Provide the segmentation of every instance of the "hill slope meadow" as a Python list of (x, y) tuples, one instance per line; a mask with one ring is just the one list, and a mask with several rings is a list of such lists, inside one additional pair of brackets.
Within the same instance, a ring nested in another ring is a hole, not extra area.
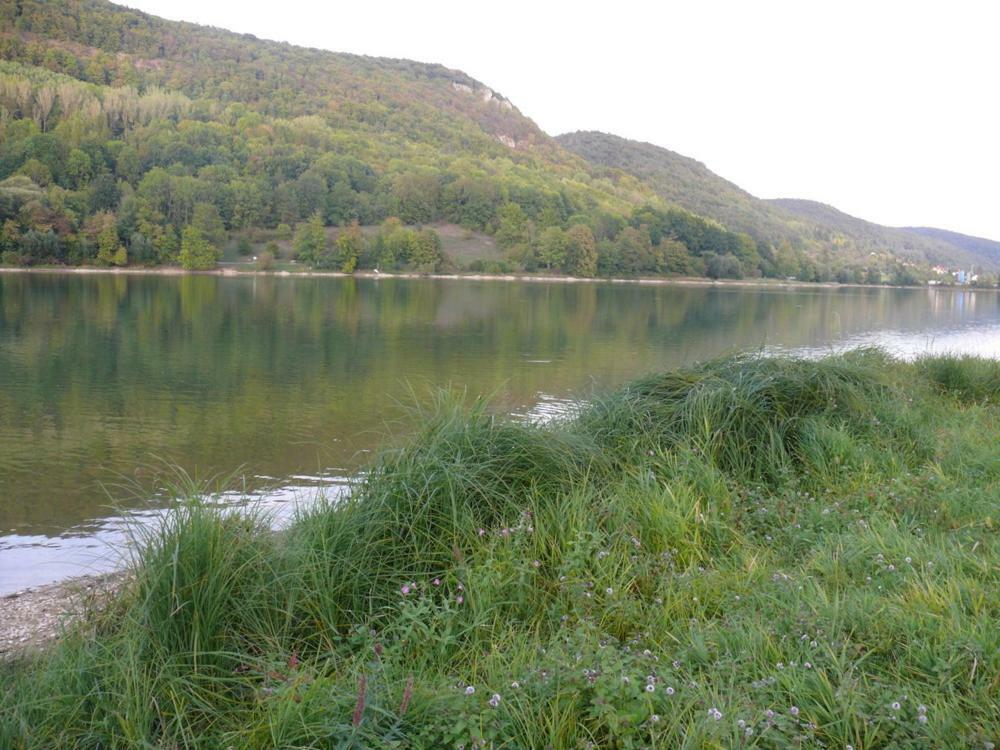
[(702, 163), (655, 145), (633, 141), (600, 132), (576, 132), (557, 136), (558, 143), (605, 171), (609, 178), (618, 173), (624, 173), (646, 182), (664, 199), (689, 211), (714, 219), (734, 230), (749, 234), (761, 245), (775, 247), (778, 261), (787, 275), (810, 276), (818, 271), (821, 275), (835, 276), (837, 266), (879, 267), (888, 272), (901, 261), (922, 265), (979, 266), (995, 272), (1000, 266), (996, 249), (988, 239), (973, 243), (962, 235), (943, 231), (885, 227), (853, 217), (814, 201), (784, 199), (763, 201), (712, 172)]
[(263, 518), (227, 515), (198, 500), (209, 488), (178, 482), (176, 506), (163, 527), (138, 536), (135, 562), (118, 595), (71, 630), (52, 649), (3, 666), (0, 744), (6, 748), (244, 747), (472, 748), (992, 747), (1000, 737), (1000, 600), (1000, 555), (995, 523), (1000, 505), (1000, 362), (939, 356), (905, 364), (873, 350), (818, 360), (742, 356), (648, 377), (582, 404), (574, 415), (542, 425), (509, 420), (447, 394), (414, 415), (415, 433), (397, 438), (341, 501), (319, 502), (276, 537)]

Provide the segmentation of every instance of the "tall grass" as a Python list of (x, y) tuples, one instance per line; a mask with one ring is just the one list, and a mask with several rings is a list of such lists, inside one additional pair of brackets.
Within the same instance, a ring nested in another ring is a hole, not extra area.
[(6, 667), (0, 740), (1, 748), (543, 747), (987, 747), (1000, 736), (1000, 549), (995, 528), (1000, 502), (1000, 416), (994, 395), (1000, 363), (943, 357), (909, 364), (866, 350), (818, 361), (745, 355), (645, 379), (582, 405), (576, 418), (539, 427), (496, 417), (482, 401), (468, 405), (443, 397), (419, 415), (416, 433), (383, 453), (343, 499), (320, 502), (277, 536), (258, 515), (234, 517), (198, 500), (203, 488), (185, 485), (169, 522), (137, 540), (137, 557), (122, 593), (45, 653)]

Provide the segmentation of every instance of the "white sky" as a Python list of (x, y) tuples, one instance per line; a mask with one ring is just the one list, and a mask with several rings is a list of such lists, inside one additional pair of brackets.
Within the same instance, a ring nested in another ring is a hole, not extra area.
[(722, 0), (579, 2), (436, 0), (358, 0), (354, 2), (211, 0), (120, 0), (131, 6), (168, 18), (207, 24), (307, 46), (439, 63), (462, 70), (504, 95), (550, 134), (591, 128), (658, 144), (705, 162), (709, 168), (760, 197), (799, 197), (823, 201), (852, 214), (888, 225), (929, 225), (1000, 239), (1000, 2), (964, 0), (897, 2), (893, 0)]

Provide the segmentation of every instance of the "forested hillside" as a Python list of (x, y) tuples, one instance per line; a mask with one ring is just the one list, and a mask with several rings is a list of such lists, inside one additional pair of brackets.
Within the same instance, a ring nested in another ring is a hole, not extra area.
[(941, 229), (926, 227), (906, 227), (907, 231), (944, 241), (962, 248), (980, 258), (980, 263), (992, 263), (995, 267), (1000, 267), (1000, 242)]
[[(158, 18), (98, 0), (19, 0), (0, 5), (0, 264), (180, 265), (193, 269), (214, 267), (226, 245), (268, 267), (277, 253), (306, 267), (348, 271), (369, 266), (390, 270), (538, 271), (588, 276), (689, 275), (718, 277), (772, 276), (819, 280), (912, 282), (918, 278), (898, 260), (906, 248), (879, 246), (877, 256), (851, 238), (789, 214), (728, 184), (697, 163), (663, 150), (595, 134), (551, 139), (503, 96), (464, 74), (438, 65), (331, 53)], [(495, 236), (496, 254), (465, 263), (447, 254), (433, 225), (441, 221)], [(914, 243), (955, 249), (945, 242), (907, 233)]]
[[(503, 97), (460, 72), (438, 66), (304, 49), (189, 24), (170, 22), (97, 0), (26, 1), (0, 6), (0, 129), (0, 212), (3, 223), (0, 251), (6, 263), (182, 264), (192, 268), (212, 266), (229, 232), (265, 229), (287, 237), (293, 232), (300, 259), (320, 267), (349, 270), (366, 262), (392, 268), (440, 269), (448, 263), (436, 239), (418, 226), (444, 220), (496, 234), (505, 257), (483, 263), (482, 270), (541, 269), (587, 275), (657, 273), (759, 273), (756, 249), (745, 239), (685, 212), (669, 211), (638, 179), (598, 180), (584, 161), (564, 150)], [(393, 219), (371, 244), (357, 231), (343, 232), (346, 241), (330, 244), (322, 226), (381, 223)], [(644, 206), (644, 222), (655, 216), (657, 226), (646, 229), (632, 213)]]
[(909, 266), (900, 267), (899, 260), (910, 264), (979, 265), (994, 270), (1000, 266), (1000, 254), (976, 252), (970, 245), (952, 241), (959, 236), (944, 232), (935, 233), (885, 227), (853, 217), (814, 201), (792, 200), (761, 200), (707, 169), (702, 163), (660, 147), (598, 132), (576, 132), (558, 136), (559, 143), (592, 163), (610, 179), (622, 173), (641, 179), (652, 187), (662, 198), (687, 210), (717, 220), (732, 229), (750, 234), (759, 245), (775, 247), (779, 265), (790, 275), (807, 276), (816, 273), (828, 278), (861, 267), (875, 269), (888, 276), (911, 276), (915, 270)]

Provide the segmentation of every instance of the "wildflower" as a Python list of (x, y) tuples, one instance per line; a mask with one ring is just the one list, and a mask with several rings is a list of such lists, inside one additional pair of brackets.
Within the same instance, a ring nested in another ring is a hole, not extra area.
[(652, 714), (650, 717), (650, 722), (654, 723), (658, 723), (660, 720), (660, 716), (657, 714)]
[(513, 681), (511, 684), (511, 688), (513, 689), (517, 689), (521, 686), (520, 685), (518, 681)]
[(754, 731), (752, 727), (748, 726), (747, 726), (744, 731), (745, 736), (748, 737), (752, 736)]
[(534, 568), (539, 568), (541, 564), (539, 560), (535, 559), (532, 564)]
[(455, 600), (457, 604), (462, 604), (464, 601), (464, 596), (460, 595), (456, 596)]
[(909, 564), (912, 562), (912, 558), (908, 556), (906, 558), (905, 556), (905, 561), (908, 565)]
[(630, 683), (630, 678), (627, 676), (623, 676), (622, 679), (623, 683), (628, 684)]
[(404, 691), (400, 708), (399, 713), (400, 716), (405, 715), (411, 700), (413, 691), (414, 681), (412, 673), (408, 678)]
[(928, 720), (927, 716), (924, 714), (919, 714), (917, 717), (917, 721), (921, 724), (926, 724)]
[(672, 686), (668, 686), (665, 690), (666, 694), (670, 696), (674, 695), (675, 691), (675, 690)]
[(403, 585), (401, 588), (401, 592), (404, 596), (408, 595), (411, 591), (411, 589), (409, 585)]
[(796, 706), (792, 706), (789, 711), (789, 713), (793, 716), (798, 716), (800, 712), (800, 709)]
[(470, 685), (465, 688), (465, 693), (468, 697), (469, 696), (473, 695), (475, 692), (475, 687), (471, 685)]
[(613, 588), (609, 587), (605, 589), (605, 593), (610, 596), (611, 595), (613, 594)]
[(774, 718), (775, 714), (776, 713), (772, 710), (768, 709), (765, 713), (766, 718), (770, 720)]
[(898, 701), (891, 703), (891, 708), (895, 711), (896, 711), (900, 710), (901, 706), (901, 705)]
[(366, 697), (366, 691), (367, 687), (365, 675), (360, 675), (355, 710), (352, 719), (352, 725), (356, 728), (360, 725), (365, 707)]
[(463, 584), (459, 582), (456, 587), (458, 591), (464, 591), (464, 588)]
[(717, 721), (723, 717), (723, 713), (714, 707), (708, 710), (708, 714), (710, 717)]
[(813, 667), (812, 666), (811, 662), (807, 661), (802, 665), (807, 669), (811, 669)]
[(649, 693), (653, 693), (655, 690), (655, 685), (652, 683), (648, 683), (645, 687), (645, 691)]
[(442, 581), (438, 578), (435, 578), (433, 581), (433, 585), (437, 587), (438, 586), (440, 586), (441, 582)]
[(482, 537), (483, 536), (486, 534), (485, 529), (481, 528), (479, 528), (478, 531), (478, 536)]
[(490, 706), (494, 708), (497, 708), (501, 702), (501, 697), (499, 693), (494, 693), (488, 701)]
[(918, 714), (926, 714), (927, 712), (927, 707), (922, 704), (918, 706), (917, 710)]

